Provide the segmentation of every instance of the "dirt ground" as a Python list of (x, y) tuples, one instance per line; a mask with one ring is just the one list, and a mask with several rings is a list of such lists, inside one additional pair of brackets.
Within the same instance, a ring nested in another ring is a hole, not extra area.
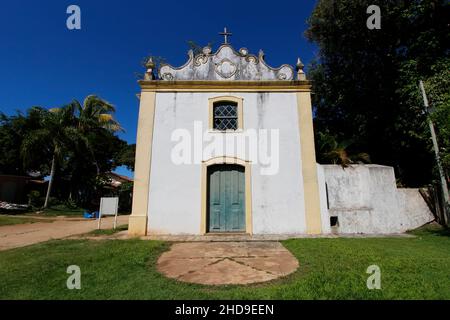
[[(29, 224), (20, 224), (0, 227), (0, 251), (29, 245), (54, 239), (60, 239), (89, 232), (97, 229), (98, 221), (79, 218), (51, 217), (52, 222), (40, 222)], [(114, 217), (102, 218), (101, 229), (111, 229), (113, 226)], [(118, 216), (117, 225), (121, 225), (128, 224), (128, 220), (129, 216)]]

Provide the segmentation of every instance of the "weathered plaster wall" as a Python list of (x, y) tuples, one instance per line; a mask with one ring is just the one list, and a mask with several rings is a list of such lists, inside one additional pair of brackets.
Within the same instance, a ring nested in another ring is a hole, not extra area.
[(338, 165), (323, 165), (327, 192), (328, 196), (329, 216), (338, 216), (339, 224), (337, 229), (338, 233), (392, 233), (403, 232), (420, 226), (434, 219), (417, 189), (397, 189), (395, 181), (394, 171), (392, 167), (376, 165), (354, 165), (344, 169)]
[[(243, 129), (279, 129), (279, 161), (278, 172), (273, 175), (263, 175), (261, 169), (268, 167), (256, 162), (243, 150), (225, 150), (220, 154), (204, 154), (201, 160), (207, 160), (216, 156), (236, 156), (241, 159), (252, 162), (252, 218), (254, 234), (306, 233), (305, 225), (303, 181), (301, 169), (301, 158), (296, 93), (250, 93), (237, 92), (221, 93), (204, 92), (192, 93), (158, 92), (156, 96), (156, 104), (153, 141), (153, 150), (150, 181), (148, 215), (148, 232), (164, 234), (199, 234), (201, 229), (201, 171), (202, 167), (200, 163), (176, 165), (171, 158), (172, 149), (177, 143), (170, 140), (175, 129), (186, 129), (194, 138), (194, 120), (203, 122), (202, 132), (208, 131), (208, 99), (228, 95), (243, 98)], [(243, 139), (242, 133), (225, 133), (228, 138)], [(206, 139), (223, 134), (209, 131), (206, 135)]]
[(319, 165), (317, 165), (317, 170), (319, 190), (320, 200), (321, 221), (322, 227), (322, 232), (323, 234), (327, 234), (331, 233), (330, 216), (329, 217), (327, 198), (327, 194), (325, 178), (325, 172), (323, 166)]
[(399, 188), (397, 191), (397, 196), (398, 202), (404, 216), (402, 220), (403, 228), (410, 230), (416, 228), (434, 220), (434, 216), (429, 209), (423, 198), (419, 192), (419, 189), (413, 189)]

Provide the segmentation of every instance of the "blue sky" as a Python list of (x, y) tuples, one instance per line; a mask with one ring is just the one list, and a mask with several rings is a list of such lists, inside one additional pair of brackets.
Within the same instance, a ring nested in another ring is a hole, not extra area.
[[(17, 110), (24, 111), (32, 106), (54, 107), (61, 106), (73, 99), (81, 99), (90, 94), (96, 94), (114, 104), (117, 109), (116, 117), (127, 131), (119, 135), (130, 143), (135, 143), (138, 112), (138, 101), (135, 95), (139, 92), (136, 73), (142, 73), (141, 60), (150, 54), (165, 57), (170, 64), (177, 66), (185, 63), (188, 39), (202, 45), (212, 42), (215, 50), (224, 40), (218, 34), (225, 26), (232, 32), (231, 43), (235, 48), (246, 47), (254, 54), (263, 48), (268, 64), (275, 66), (286, 63), (294, 65), (299, 55), (306, 65), (317, 51), (303, 36), (307, 19), (311, 13), (316, 1), (310, 0), (257, 2), (253, 1), (155, 1), (133, 0), (124, 1), (114, 0), (50, 0), (32, 1), (16, 0), (0, 2), (0, 111), (11, 115)], [(81, 30), (71, 31), (66, 28), (66, 9), (71, 3), (81, 7)], [(128, 175), (133, 174), (120, 167), (118, 172)]]

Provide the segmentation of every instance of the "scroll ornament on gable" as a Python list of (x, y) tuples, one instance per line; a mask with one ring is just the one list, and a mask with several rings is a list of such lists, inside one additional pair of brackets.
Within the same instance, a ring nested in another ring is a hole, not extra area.
[[(197, 80), (228, 81), (232, 80), (251, 81), (259, 80), (262, 81), (291, 81), (295, 79), (295, 72), (292, 66), (285, 64), (277, 68), (269, 66), (265, 61), (263, 50), (257, 55), (250, 54), (245, 47), (236, 52), (230, 44), (222, 44), (214, 54), (209, 46), (203, 48), (202, 52), (195, 55), (191, 49), (188, 53), (188, 61), (182, 66), (177, 68), (167, 64), (161, 64), (158, 74), (159, 79), (167, 81), (188, 80)], [(297, 63), (297, 74), (299, 80), (306, 80), (303, 70), (303, 66), (299, 67)]]

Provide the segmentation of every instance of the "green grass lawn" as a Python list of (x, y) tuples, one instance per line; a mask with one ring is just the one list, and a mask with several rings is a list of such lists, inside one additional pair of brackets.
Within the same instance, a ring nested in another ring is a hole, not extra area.
[(128, 230), (128, 225), (118, 225), (116, 229), (106, 229), (94, 230), (86, 234), (86, 235), (95, 236), (112, 235), (119, 232), (123, 231)]
[(84, 212), (85, 211), (81, 208), (70, 208), (64, 205), (58, 205), (47, 208), (43, 211), (42, 215), (51, 217), (54, 216), (82, 216)]
[[(283, 241), (284, 245), (299, 259), (300, 267), (298, 271), (285, 278), (268, 283), (244, 286), (228, 286), (214, 287), (181, 283), (163, 276), (157, 272), (155, 265), (158, 256), (169, 248), (170, 244), (156, 241), (128, 240), (107, 240), (103, 241), (73, 240), (53, 241), (23, 248), (0, 252), (0, 299), (7, 299), (450, 299), (450, 237), (448, 232), (427, 229), (416, 232), (417, 238), (315, 239), (302, 239)], [(67, 275), (66, 268), (70, 265), (78, 265), (81, 269), (82, 290), (67, 290), (66, 285)], [(368, 290), (366, 286), (366, 268), (376, 263), (381, 269), (381, 290)]]
[[(86, 210), (82, 208), (75, 208), (69, 207), (65, 205), (55, 205), (40, 211), (36, 209), (29, 213), (27, 214), (35, 214), (40, 216), (49, 217), (61, 216), (74, 217), (82, 217), (84, 213)], [(132, 213), (126, 212), (119, 212), (119, 215), (128, 215)]]
[(0, 226), (12, 225), (21, 224), (31, 223), (40, 222), (50, 222), (52, 221), (35, 219), (28, 217), (15, 217), (0, 215)]

